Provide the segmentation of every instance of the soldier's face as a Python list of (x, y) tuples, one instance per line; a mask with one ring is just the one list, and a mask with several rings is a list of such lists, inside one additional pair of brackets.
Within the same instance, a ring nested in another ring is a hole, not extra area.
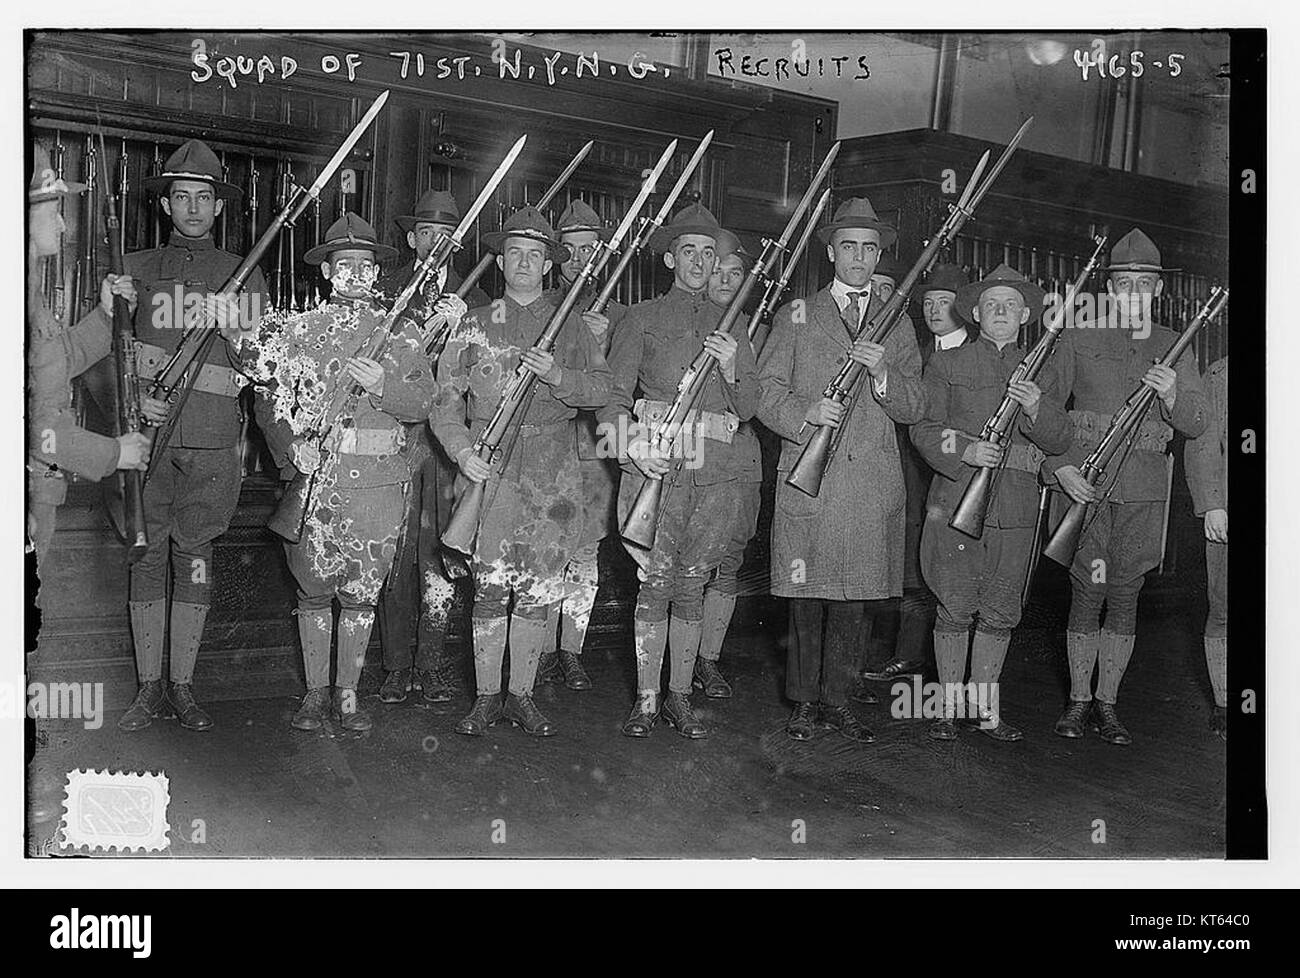
[(946, 335), (958, 328), (953, 309), (956, 293), (948, 290), (931, 290), (924, 293), (922, 304), (923, 315), (927, 326), (931, 333), (937, 336)]
[(709, 299), (720, 306), (728, 305), (744, 279), (745, 271), (743, 258), (733, 253), (719, 260), (709, 281)]
[(29, 233), (31, 248), (37, 256), (50, 256), (58, 253), (62, 235), (67, 227), (59, 210), (57, 198), (29, 206)]
[(895, 291), (896, 287), (895, 281), (892, 277), (883, 275), (873, 274), (870, 279), (872, 290), (879, 297), (882, 302), (887, 302)]
[(327, 261), (322, 263), (322, 272), (330, 282), (332, 291), (335, 295), (351, 298), (363, 298), (369, 295), (370, 289), (377, 277), (378, 271), (373, 252), (365, 249), (348, 249), (333, 252)]
[(174, 229), (187, 238), (202, 238), (209, 235), (216, 218), (222, 211), (224, 202), (218, 198), (211, 184), (203, 181), (176, 180), (172, 182), (167, 197), (162, 199), (163, 210), (171, 219)]
[(669, 252), (664, 255), (665, 265), (674, 272), (676, 284), (690, 291), (698, 291), (706, 287), (716, 264), (716, 241), (711, 235), (685, 234), (674, 239)]
[(860, 289), (869, 282), (880, 256), (880, 235), (876, 229), (847, 228), (835, 231), (828, 247), (828, 256), (834, 265), (836, 278), (853, 288)]
[(452, 225), (430, 222), (420, 222), (407, 235), (407, 243), (415, 252), (418, 260), (423, 261), (432, 251), (438, 235), (443, 234), (450, 235), (455, 229)]
[(503, 272), (507, 285), (519, 292), (530, 293), (540, 289), (543, 277), (550, 270), (552, 263), (548, 257), (546, 245), (533, 239), (524, 237), (511, 237), (506, 239), (503, 250), (497, 257), (498, 266)]
[(1008, 286), (998, 286), (984, 290), (974, 308), (974, 316), (983, 334), (1000, 344), (1015, 340), (1022, 324), (1028, 320), (1030, 311), (1019, 291)]
[(1114, 298), (1121, 313), (1127, 318), (1138, 320), (1146, 320), (1150, 318), (1152, 301), (1163, 292), (1163, 281), (1156, 272), (1117, 271), (1110, 274), (1107, 284), (1107, 291)]
[(569, 257), (560, 264), (560, 272), (566, 282), (573, 283), (599, 244), (599, 234), (594, 231), (579, 231), (567, 233), (561, 236), (561, 242), (569, 248)]

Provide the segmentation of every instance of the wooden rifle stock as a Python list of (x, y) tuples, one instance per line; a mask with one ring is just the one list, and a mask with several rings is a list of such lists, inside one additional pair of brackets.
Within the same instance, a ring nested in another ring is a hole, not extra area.
[[(1096, 237), (1094, 252), (1077, 278), (1069, 287), (1057, 314), (1034, 346), (1013, 372), (1008, 385), (1020, 381), (1034, 381), (1048, 361), (1056, 343), (1064, 328), (1075, 298), (1097, 266), (1107, 237)], [(949, 526), (976, 539), (981, 538), (1001, 466), (978, 468), (968, 484), (949, 521)], [(1002, 446), (1007, 440), (1020, 413), (1021, 406), (1008, 395), (1001, 402), (982, 430), (980, 438)]]
[[(1122, 469), (1143, 422), (1157, 395), (1154, 389), (1142, 383), (1129, 397), (1116, 413), (1102, 438), (1080, 468), (1081, 474), (1093, 488), (1105, 481), (1107, 488), (1100, 502), (1104, 502), (1118, 482)], [(1063, 566), (1070, 567), (1082, 536), (1089, 505), (1071, 499), (1069, 506), (1043, 551), (1043, 555)], [(1216, 286), (1199, 313), (1156, 364), (1173, 367), (1198, 332), (1225, 306), (1229, 290)], [(1110, 471), (1116, 455), (1121, 455), (1119, 463)]]

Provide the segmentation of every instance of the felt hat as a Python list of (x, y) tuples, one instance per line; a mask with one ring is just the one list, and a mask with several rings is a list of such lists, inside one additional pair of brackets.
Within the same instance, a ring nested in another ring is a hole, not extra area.
[(185, 143), (169, 156), (165, 163), (161, 174), (143, 178), (142, 184), (147, 191), (166, 194), (171, 183), (176, 180), (204, 181), (212, 185), (218, 198), (228, 199), (240, 197), (242, 192), (239, 188), (223, 180), (220, 160), (212, 150), (199, 140), (193, 139)]
[(58, 177), (52, 168), (47, 150), (39, 143), (35, 143), (33, 150), (33, 172), (28, 191), (28, 204), (34, 204), (55, 199), (61, 195), (74, 195), (85, 192), (86, 184), (66, 181)]
[(420, 196), (415, 205), (412, 214), (397, 216), (395, 222), (403, 232), (410, 233), (420, 223), (433, 223), (449, 225), (455, 227), (459, 225), (462, 216), (456, 199), (449, 191), (429, 190)]
[(1135, 227), (1116, 242), (1111, 251), (1105, 271), (1174, 271), (1179, 270), (1162, 266), (1160, 251), (1150, 237), (1139, 228)]
[(880, 237), (880, 247), (882, 251), (892, 245), (897, 239), (897, 232), (893, 227), (879, 218), (867, 197), (855, 197), (842, 202), (837, 209), (831, 222), (819, 228), (817, 232), (819, 239), (825, 244), (830, 244), (835, 230), (863, 228), (878, 230)]
[(486, 246), (494, 252), (501, 253), (507, 239), (514, 237), (520, 237), (539, 241), (547, 246), (547, 257), (555, 263), (563, 262), (568, 257), (568, 250), (558, 239), (550, 224), (538, 209), (530, 204), (515, 211), (505, 222), (500, 230), (486, 233), (482, 237)]
[(670, 252), (673, 241), (680, 236), (690, 234), (711, 236), (715, 241), (715, 249), (718, 254), (726, 254), (735, 250), (739, 243), (735, 236), (721, 227), (714, 215), (700, 203), (695, 202), (679, 210), (668, 223), (658, 229), (650, 236), (650, 246), (654, 252)]
[(948, 291), (957, 293), (969, 285), (969, 278), (960, 266), (949, 263), (942, 263), (934, 266), (921, 282), (915, 292), (922, 296), (929, 291)]
[(614, 229), (605, 226), (597, 214), (590, 206), (580, 199), (570, 201), (557, 222), (556, 233), (561, 236), (567, 233), (591, 231), (596, 232), (602, 241), (609, 241), (614, 233)]
[(1004, 262), (978, 282), (964, 286), (957, 291), (955, 306), (962, 317), (970, 321), (974, 321), (971, 311), (978, 304), (983, 293), (988, 289), (1000, 286), (1010, 287), (1019, 292), (1031, 314), (1031, 322), (1043, 313), (1046, 292)]
[(333, 253), (345, 250), (368, 250), (373, 251), (377, 264), (397, 258), (397, 252), (394, 248), (379, 243), (373, 227), (354, 212), (348, 212), (327, 229), (324, 241), (307, 251), (304, 256), (304, 262), (313, 266), (325, 260)]

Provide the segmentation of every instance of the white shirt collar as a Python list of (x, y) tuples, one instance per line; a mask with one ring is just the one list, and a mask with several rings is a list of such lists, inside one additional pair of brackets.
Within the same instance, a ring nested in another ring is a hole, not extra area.
[(841, 312), (845, 309), (849, 302), (849, 292), (862, 292), (859, 302), (859, 322), (865, 313), (870, 301), (871, 290), (870, 283), (861, 288), (854, 288), (835, 277), (830, 287), (831, 295)]
[(944, 350), (956, 348), (964, 343), (967, 337), (965, 329), (959, 327), (949, 333), (942, 336), (935, 337), (936, 341), (936, 349)]

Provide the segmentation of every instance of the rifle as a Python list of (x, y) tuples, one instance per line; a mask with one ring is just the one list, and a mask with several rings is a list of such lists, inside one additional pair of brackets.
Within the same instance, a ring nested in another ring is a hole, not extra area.
[[(956, 205), (950, 205), (950, 213), (936, 234), (928, 243), (895, 292), (880, 310), (861, 326), (855, 340), (864, 336), (874, 343), (882, 343), (902, 316), (910, 299), (911, 291), (937, 258), (941, 249), (949, 243), (966, 223), (1001, 171), (1033, 121), (1032, 115), (1022, 125), (1005, 149), (987, 177), (981, 183), (980, 178), (989, 157), (988, 150), (983, 154)], [(821, 483), (848, 425), (865, 369), (850, 357), (847, 362), (823, 392), (823, 396), (847, 407), (838, 427), (818, 426), (806, 444), (786, 481), (788, 485), (815, 497), (819, 494)]]
[[(609, 253), (618, 247), (652, 192), (657, 180), (675, 151), (677, 143), (674, 139), (661, 155), (658, 163), (644, 182), (636, 199), (609, 241), (601, 243), (593, 252), (571, 285), (534, 346), (546, 351), (552, 350), (562, 328), (598, 265), (602, 252)], [(479, 434), (472, 447), (473, 453), (491, 465), (500, 458), (502, 441), (517, 421), (522, 421), (538, 376), (521, 363), (500, 400), (491, 419)], [(445, 546), (464, 555), (473, 556), (485, 491), (485, 482), (472, 482), (456, 503), (448, 525), (441, 538)]]
[[(747, 329), (748, 337), (752, 344), (759, 329), (775, 310), (781, 296), (787, 288), (796, 267), (805, 250), (822, 214), (829, 202), (830, 194), (829, 189), (819, 200), (798, 241), (787, 257), (780, 277), (774, 280), (765, 276), (766, 286), (763, 297), (751, 317)], [(756, 358), (761, 351), (762, 342), (754, 350)]]
[[(1115, 414), (1098, 444), (1083, 462), (1080, 472), (1091, 487), (1107, 482), (1105, 492), (1095, 505), (1099, 506), (1108, 499), (1116, 484), (1142, 424), (1156, 397), (1155, 389), (1141, 383)], [(1043, 551), (1044, 555), (1065, 567), (1069, 567), (1078, 548), (1080, 538), (1085, 530), (1084, 520), (1090, 504), (1072, 501)], [(1205, 304), (1157, 364), (1172, 367), (1201, 329), (1222, 310), (1228, 299), (1228, 289), (1217, 286), (1212, 289)], [(1108, 470), (1118, 453), (1120, 461), (1114, 467), (1114, 478), (1108, 478)]]
[(87, 288), (93, 289), (96, 278), (95, 272), (97, 211), (95, 197), (97, 186), (103, 184), (93, 136), (87, 133), (84, 163), (84, 181), (87, 187), (84, 209), (84, 221), (79, 221), (80, 253), (74, 263), (72, 283), (67, 307), (68, 323), (76, 322), (84, 312), (93, 307), (97, 299), (86, 295)]
[[(563, 187), (594, 146), (594, 141), (588, 141), (579, 151), (539, 200), (536, 206), (539, 211), (543, 210)], [(463, 299), (482, 277), (493, 262), (494, 255), (489, 249), (484, 254), (455, 291), (456, 296)]]
[[(743, 305), (760, 277), (768, 275), (780, 254), (785, 250), (798, 224), (808, 212), (814, 196), (828, 175), (841, 144), (835, 142), (777, 240), (764, 238), (762, 252), (731, 299), (717, 327), (717, 331), (730, 334), (741, 316)], [(705, 348), (697, 356), (679, 383), (676, 397), (650, 437), (649, 451), (662, 456), (669, 453), (689, 414), (718, 362)], [(665, 479), (647, 479), (642, 484), (621, 531), (623, 538), (646, 549), (652, 548), (657, 531)], [(821, 203), (823, 208), (830, 193), (829, 187), (822, 195)]]
[[(1047, 363), (1072, 309), (1075, 298), (1097, 266), (1107, 239), (1101, 236), (1095, 238), (1095, 250), (1080, 274), (1069, 286), (1062, 303), (1036, 344), (1015, 369), (1008, 382), (1008, 386), (1019, 381), (1033, 381)], [(995, 468), (980, 467), (976, 469), (948, 523), (950, 527), (976, 539), (981, 537), (997, 478), (1003, 468), (1001, 463)], [(1001, 445), (1010, 440), (1011, 431), (1021, 412), (1021, 406), (1007, 394), (983, 427), (979, 439)], [(1002, 458), (1004, 464), (1006, 455), (1004, 451)]]
[[(344, 381), (342, 375), (313, 432), (322, 456), (314, 471), (306, 475), (299, 472), (284, 495), (280, 505), (267, 525), (274, 532), (294, 544), (299, 543), (307, 515), (311, 510), (324, 469), (337, 466), (339, 452), (325, 451), (325, 443), (330, 433), (354, 414), (365, 392), (357, 383)], [(520, 136), (451, 235), (439, 234), (429, 255), (418, 264), (412, 276), (381, 322), (372, 333), (359, 355), (377, 360), (383, 353), (392, 337), (399, 332), (407, 305), (423, 285), (427, 277), (445, 265), (477, 218), (479, 213), (521, 152), (527, 136)]]
[[(112, 308), (112, 343), (117, 387), (115, 427), (114, 436), (140, 432), (142, 422), (134, 343), (135, 337), (131, 312), (127, 300), (114, 294)], [(149, 545), (143, 498), (144, 473), (136, 469), (118, 471), (113, 479), (107, 482), (105, 496), (110, 520), (128, 547), (127, 560), (130, 565), (144, 555)], [(123, 234), (117, 211), (117, 197), (110, 189), (101, 168), (98, 174), (104, 199), (104, 217), (109, 246), (110, 272), (116, 276), (124, 275)], [(99, 134), (103, 166), (108, 165), (102, 130)]]
[[(600, 292), (587, 311), (601, 313), (608, 303), (631, 262), (653, 233), (661, 226), (698, 166), (714, 135), (714, 130), (709, 130), (688, 161), (654, 218), (642, 220), (628, 245), (624, 250), (614, 270), (607, 278)], [(593, 274), (593, 278), (603, 270), (613, 252), (606, 249)]]
[[(205, 315), (200, 322), (186, 330), (173, 354), (152, 382), (149, 395), (172, 403), (167, 420), (155, 430), (147, 479), (158, 464), (209, 351), (218, 334)], [(258, 263), (276, 240), (282, 228), (294, 224), (320, 192), (383, 107), (389, 94), (386, 89), (372, 104), (309, 188), (295, 187), (291, 198), (254, 244), (248, 254), (219, 290), (219, 297), (232, 298), (241, 290)], [(251, 205), (256, 208), (256, 185), (254, 181)]]

